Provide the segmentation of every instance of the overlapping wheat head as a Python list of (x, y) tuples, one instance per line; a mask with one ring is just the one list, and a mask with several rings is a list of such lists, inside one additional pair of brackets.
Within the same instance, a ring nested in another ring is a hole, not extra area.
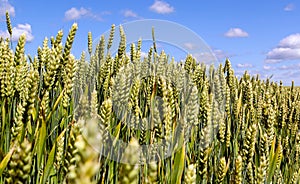
[[(75, 23), (67, 35), (66, 43), (62, 43), (63, 31), (59, 31), (56, 37), (46, 38), (34, 57), (25, 54), (24, 46), (26, 42), (26, 36), (22, 34), (14, 50), (11, 39), (0, 38), (0, 183), (171, 183), (300, 183), (299, 155), (300, 151), (300, 103), (299, 90), (293, 86), (287, 87), (268, 80), (262, 80), (257, 76), (251, 76), (246, 72), (239, 80), (235, 75), (229, 60), (215, 68), (197, 62), (190, 54), (184, 62), (175, 62), (165, 52), (157, 53), (155, 48), (150, 48), (147, 57), (141, 58), (141, 41), (130, 46), (130, 54), (126, 54), (126, 37), (122, 27), (119, 28), (121, 37), (117, 55), (110, 55), (110, 48), (116, 30), (113, 24), (109, 38), (102, 37), (96, 48), (92, 48), (92, 34), (88, 33), (88, 53), (82, 53), (81, 58), (77, 59), (70, 53), (77, 28)], [(7, 14), (8, 32), (12, 35), (9, 15)], [(119, 146), (119, 141), (125, 142), (127, 146)], [(114, 154), (118, 155), (115, 159), (111, 159)], [(219, 108), (224, 104), (224, 110)]]

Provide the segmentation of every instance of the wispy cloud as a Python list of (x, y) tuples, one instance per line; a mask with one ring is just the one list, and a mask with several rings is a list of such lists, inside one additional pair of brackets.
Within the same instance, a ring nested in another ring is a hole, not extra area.
[[(12, 41), (18, 41), (19, 37), (24, 33), (26, 36), (26, 40), (27, 42), (31, 42), (34, 38), (33, 34), (32, 33), (31, 25), (29, 24), (18, 24), (17, 27), (13, 27), (12, 32), (13, 33), (12, 36)], [(9, 35), (8, 31), (1, 31), (0, 29), (0, 37), (7, 38), (9, 37)]]
[(293, 34), (288, 36), (280, 41), (278, 45), (273, 49), (267, 53), (266, 58), (266, 63), (276, 63), (288, 60), (295, 60), (300, 59), (300, 33), (296, 33), (298, 34)]
[(167, 14), (171, 13), (175, 11), (175, 8), (173, 7), (169, 4), (161, 0), (155, 0), (154, 4), (151, 5), (149, 9), (154, 12), (161, 14)]
[(299, 70), (300, 68), (300, 63), (296, 64), (288, 65), (285, 65), (279, 66), (278, 69), (283, 70)]
[(274, 70), (276, 68), (269, 65), (265, 65), (264, 64), (263, 69), (269, 71), (270, 70)]
[(240, 63), (235, 66), (238, 68), (253, 68), (253, 65), (250, 63)]
[(248, 37), (249, 35), (248, 33), (240, 28), (230, 28), (224, 35), (224, 36), (232, 38), (237, 37)]
[(0, 0), (0, 16), (4, 16), (6, 12), (7, 10), (11, 16), (15, 16), (15, 8), (7, 1), (9, 0)]
[(184, 43), (183, 45), (186, 49), (190, 50), (194, 50), (197, 49), (197, 45), (193, 43), (187, 42), (188, 43)]
[(235, 55), (231, 54), (227, 53), (227, 52), (220, 49), (214, 49), (213, 52), (215, 56), (216, 56), (218, 60), (222, 62), (227, 58), (233, 57)]
[(139, 17), (137, 13), (136, 13), (131, 10), (125, 10), (123, 11), (122, 12), (123, 16), (127, 18), (138, 18)]
[(268, 75), (264, 72), (260, 70), (246, 69), (248, 70), (242, 69), (238, 69), (234, 71), (234, 73), (238, 78), (242, 77), (245, 73), (246, 71), (250, 76), (254, 76), (259, 75), (261, 79), (262, 78), (266, 78)]
[(72, 7), (72, 8), (66, 11), (65, 14), (65, 20), (70, 21), (74, 20), (78, 20), (82, 18), (91, 18), (96, 20), (101, 21), (103, 20), (100, 15), (94, 13), (90, 10), (82, 7), (79, 9), (78, 9), (74, 7)]
[(295, 9), (295, 5), (291, 3), (287, 5), (286, 5), (284, 9), (284, 11), (293, 11)]
[(197, 52), (192, 54), (193, 57), (195, 57), (197, 61), (207, 63), (205, 64), (210, 64), (218, 61), (222, 61), (226, 58), (230, 57), (230, 54), (229, 54), (222, 50), (218, 49), (213, 49), (212, 52)]

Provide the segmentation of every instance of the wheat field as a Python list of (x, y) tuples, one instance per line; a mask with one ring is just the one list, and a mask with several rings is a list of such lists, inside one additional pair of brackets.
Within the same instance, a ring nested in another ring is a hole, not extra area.
[[(81, 57), (77, 59), (70, 53), (78, 26), (74, 23), (68, 34), (59, 31), (55, 37), (45, 38), (42, 46), (37, 49), (37, 56), (31, 57), (25, 53), (26, 36), (22, 35), (14, 49), (11, 39), (0, 38), (0, 161), (0, 183), (86, 183), (108, 184), (113, 183), (127, 184), (148, 183), (192, 184), (205, 183), (260, 183), (293, 184), (300, 183), (300, 130), (300, 102), (299, 89), (294, 86), (286, 87), (269, 79), (263, 80), (256, 76), (250, 76), (246, 71), (240, 79), (235, 75), (229, 59), (223, 64), (207, 66), (188, 55), (183, 63), (175, 61), (166, 52), (157, 53), (155, 42), (148, 52), (148, 57), (141, 58), (142, 40), (131, 44), (127, 53), (126, 36), (122, 27), (117, 28), (112, 24), (109, 38), (102, 37), (94, 49), (92, 33), (88, 33), (87, 40), (88, 52), (82, 52)], [(112, 55), (110, 50), (115, 36), (120, 36), (120, 43), (116, 54)], [(12, 28), (8, 12), (6, 18), (8, 32), (12, 36)], [(66, 35), (66, 43), (61, 41)]]

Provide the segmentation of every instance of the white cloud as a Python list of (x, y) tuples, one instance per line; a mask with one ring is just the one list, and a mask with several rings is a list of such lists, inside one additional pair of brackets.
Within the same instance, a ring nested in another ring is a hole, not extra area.
[(173, 7), (169, 4), (163, 1), (159, 0), (155, 0), (154, 4), (150, 6), (150, 8), (149, 9), (154, 12), (161, 14), (167, 14), (171, 13), (175, 11), (174, 7)]
[(241, 69), (239, 70), (235, 70), (234, 73), (238, 78), (242, 77), (245, 73), (247, 71), (247, 73), (251, 76), (258, 76), (256, 75), (262, 76), (266, 76), (268, 75), (264, 74), (264, 72), (260, 70), (247, 70)]
[[(19, 37), (24, 33), (26, 36), (26, 40), (27, 42), (31, 42), (34, 38), (34, 35), (33, 37), (32, 32), (31, 25), (26, 23), (27, 24), (18, 24), (17, 27), (13, 27), (12, 32), (13, 33), (12, 36), (12, 41), (18, 41)], [(0, 29), (0, 37), (8, 38), (9, 36), (9, 35), (8, 31), (1, 31)]]
[[(142, 50), (140, 54), (141, 56), (141, 60), (145, 59), (143, 58), (148, 58), (148, 53), (143, 51)], [(130, 58), (131, 53), (130, 52), (126, 52), (126, 55)]]
[(242, 64), (240, 63), (235, 66), (238, 68), (251, 68), (254, 66), (252, 64), (248, 63), (244, 63)]
[(263, 68), (265, 70), (273, 70), (275, 68), (268, 65), (264, 65)]
[(193, 58), (194, 56), (196, 60), (200, 62), (203, 62), (207, 64), (211, 64), (217, 61), (221, 61), (222, 62), (226, 58), (230, 57), (228, 56), (230, 55), (225, 52), (219, 49), (215, 49), (213, 50), (211, 51), (213, 52), (197, 52), (192, 54)]
[(220, 60), (222, 63), (224, 59), (225, 61), (225, 59), (234, 56), (232, 54), (228, 54), (228, 53), (222, 50), (218, 49), (214, 49), (213, 52), (219, 61)]
[(279, 42), (278, 46), (267, 53), (265, 62), (266, 61), (268, 63), (277, 63), (282, 61), (291, 60), (295, 60), (300, 59), (300, 33), (296, 33), (298, 34), (293, 34), (283, 39)]
[(286, 6), (285, 5), (284, 11), (293, 11), (295, 9), (295, 5), (291, 3), (289, 4)]
[(124, 17), (128, 18), (129, 17), (133, 18), (137, 18), (138, 16), (136, 13), (131, 10), (127, 10), (123, 11), (123, 13)]
[(98, 15), (94, 14), (92, 11), (82, 7), (79, 9), (72, 7), (72, 8), (66, 11), (65, 14), (65, 20), (69, 21), (73, 20), (77, 20), (83, 18), (89, 17), (97, 20), (102, 21), (102, 18)]
[(196, 45), (192, 43), (186, 42), (188, 43), (184, 43), (183, 45), (186, 49), (193, 50), (197, 48), (197, 45)]
[(0, 0), (0, 16), (4, 16), (7, 10), (9, 12), (10, 16), (15, 16), (15, 8), (7, 1), (9, 0)]
[(225, 59), (234, 56), (222, 50), (218, 49), (212, 49), (212, 52), (197, 52), (192, 54), (196, 59), (197, 61), (206, 63), (207, 64), (217, 61), (216, 60), (221, 62), (225, 61)]
[(289, 36), (285, 38), (280, 41), (279, 46), (280, 47), (287, 48), (285, 47), (292, 48), (300, 48), (300, 33), (296, 34), (289, 35)]
[(290, 65), (283, 65), (278, 67), (278, 69), (283, 70), (299, 70), (300, 68), (300, 63), (296, 64)]
[(244, 31), (240, 28), (229, 28), (231, 29), (227, 31), (224, 35), (227, 37), (248, 37), (249, 35), (248, 33)]
[(206, 64), (214, 64), (212, 63), (216, 62), (216, 57), (211, 53), (207, 52), (203, 52), (201, 53), (195, 53), (191, 54), (193, 58), (194, 57), (195, 58), (197, 62), (202, 62)]

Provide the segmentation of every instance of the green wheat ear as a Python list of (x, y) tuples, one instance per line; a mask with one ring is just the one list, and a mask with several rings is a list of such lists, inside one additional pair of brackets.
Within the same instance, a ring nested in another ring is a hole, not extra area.
[(9, 13), (10, 12), (6, 11), (6, 21), (7, 29), (10, 35), (11, 38), (12, 36), (12, 27), (10, 18)]
[[(120, 170), (119, 175), (119, 179), (118, 183), (121, 184), (138, 184), (139, 178), (138, 179), (139, 171), (139, 164), (138, 166), (140, 156), (140, 152), (141, 148), (139, 144), (137, 139), (133, 138), (132, 138), (127, 147), (122, 157), (122, 162), (126, 164), (122, 164)], [(134, 157), (131, 155), (135, 155)]]
[(219, 164), (217, 176), (217, 183), (222, 183), (226, 175), (229, 165), (226, 164), (226, 160), (225, 157), (222, 157), (219, 162)]
[(78, 27), (77, 23), (74, 23), (71, 28), (68, 35), (67, 40), (65, 44), (63, 55), (63, 64), (66, 65), (64, 64), (68, 63), (69, 58), (73, 42), (74, 42), (76, 32), (78, 28)]
[(93, 42), (92, 37), (92, 33), (90, 32), (88, 32), (88, 51), (91, 57), (92, 53), (92, 48), (93, 50), (92, 45)]
[[(108, 52), (111, 47), (113, 42), (115, 31), (115, 26), (116, 25), (112, 24), (110, 32), (110, 34), (107, 46), (107, 50)], [(102, 37), (101, 38), (102, 40)]]
[(31, 150), (32, 147), (30, 142), (26, 139), (21, 143), (17, 143), (15, 149), (8, 166), (8, 175), (6, 179), (7, 184), (8, 183), (27, 183), (29, 178), (30, 178), (30, 173), (32, 165), (32, 155), (33, 157)]
[(187, 184), (195, 184), (197, 183), (196, 179), (197, 175), (196, 168), (197, 168), (195, 164), (189, 164), (184, 176), (184, 183)]
[(233, 178), (234, 176), (234, 183), (241, 184), (243, 181), (242, 170), (243, 172), (243, 161), (241, 156), (239, 154), (235, 161), (235, 168)]

